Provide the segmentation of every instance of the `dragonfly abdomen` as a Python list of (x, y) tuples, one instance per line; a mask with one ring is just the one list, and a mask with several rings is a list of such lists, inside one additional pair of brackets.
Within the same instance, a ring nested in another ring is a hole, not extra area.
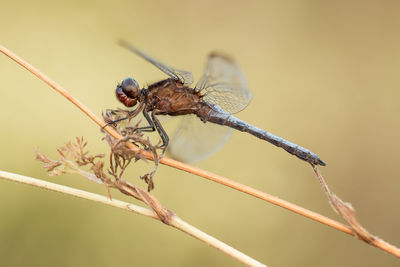
[(200, 117), (206, 121), (212, 122), (218, 124), (227, 126), (240, 131), (249, 133), (258, 138), (269, 142), (274, 145), (282, 148), (291, 154), (301, 159), (314, 165), (321, 165), (325, 167), (326, 163), (320, 159), (317, 155), (309, 150), (268, 132), (259, 128), (249, 124), (237, 118), (223, 110), (217, 106), (213, 106), (212, 108), (205, 118)]

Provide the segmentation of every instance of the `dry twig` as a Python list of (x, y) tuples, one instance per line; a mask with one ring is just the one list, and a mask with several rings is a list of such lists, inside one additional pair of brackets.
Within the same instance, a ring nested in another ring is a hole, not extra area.
[[(354, 235), (353, 229), (336, 221), (321, 215), (270, 195), (260, 191), (241, 184), (230, 180), (226, 178), (198, 168), (164, 157), (160, 161), (160, 163), (203, 177), (238, 190), (259, 198), (307, 217), (349, 234)], [(60, 86), (38, 70), (4, 47), (0, 46), (0, 51), (28, 70), (65, 97), (80, 109), (101, 127), (105, 127), (105, 130), (115, 139), (121, 140), (122, 136), (115, 131), (112, 127), (108, 126), (102, 121), (97, 116)], [(125, 142), (125, 145), (130, 149), (140, 154), (149, 159), (154, 160), (152, 153), (140, 149), (131, 142)], [(385, 246), (379, 243), (376, 246), (395, 256), (400, 257), (400, 250), (393, 246)]]
[[(111, 196), (109, 188), (113, 188), (117, 189), (122, 193), (135, 198), (143, 202), (153, 210), (157, 218), (165, 224), (172, 226), (203, 241), (220, 250), (243, 263), (250, 266), (266, 266), (259, 262), (206, 234), (183, 221), (172, 212), (164, 208), (156, 198), (147, 192), (136, 186), (122, 179), (122, 175), (132, 159), (140, 160), (140, 156), (132, 154), (132, 152), (115, 140), (109, 139), (111, 148), (110, 161), (110, 169), (107, 175), (104, 171), (104, 163), (102, 160), (105, 156), (101, 154), (92, 156), (86, 149), (87, 143), (81, 138), (76, 138), (76, 143), (68, 142), (62, 147), (58, 149), (59, 156), (59, 160), (52, 160), (36, 151), (36, 159), (39, 160), (51, 176), (58, 175), (70, 172), (77, 173), (95, 182), (104, 184), (107, 189), (107, 196), (111, 202)], [(60, 189), (55, 191), (76, 195), (74, 189), (69, 188), (48, 183), (44, 181), (32, 181), (32, 178), (22, 178), (18, 175), (17, 181), (30, 181), (23, 183), (33, 184), (39, 186), (45, 184), (47, 189), (55, 187)], [(142, 139), (134, 137), (136, 141), (140, 140), (139, 144), (143, 146), (148, 146), (147, 139)], [(89, 166), (93, 174), (80, 169), (84, 166)], [(79, 190), (80, 194), (89, 199), (85, 191)], [(88, 193), (91, 197), (94, 194)], [(144, 144), (140, 143), (142, 140)]]
[[(0, 178), (3, 179), (33, 186), (61, 193), (97, 202), (114, 207), (155, 219), (159, 219), (159, 217), (153, 210), (145, 208), (129, 203), (114, 199), (112, 200), (103, 196), (89, 192), (65, 186), (52, 183), (42, 180), (11, 173), (0, 171)], [(219, 250), (242, 263), (249, 266), (266, 266), (261, 263), (240, 252), (196, 228), (185, 222), (177, 216), (175, 214), (170, 218), (169, 225), (202, 241)]]

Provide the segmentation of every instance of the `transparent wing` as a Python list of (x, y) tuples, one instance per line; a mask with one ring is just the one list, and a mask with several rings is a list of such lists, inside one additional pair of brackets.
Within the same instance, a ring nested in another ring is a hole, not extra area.
[(118, 43), (122, 46), (138, 55), (158, 68), (163, 72), (172, 78), (176, 80), (180, 80), (184, 85), (189, 85), (193, 83), (193, 77), (191, 73), (187, 71), (175, 69), (164, 64), (158, 61), (139, 50), (133, 46), (124, 41), (121, 41)]
[(204, 123), (194, 115), (186, 115), (181, 121), (177, 130), (171, 139), (167, 150), (167, 154), (174, 159), (185, 162), (191, 162), (191, 163), (199, 161), (207, 157), (221, 149), (231, 136), (233, 131), (231, 128), (211, 123)]
[(217, 53), (212, 53), (209, 57), (203, 77), (199, 81), (196, 86), (195, 89), (204, 95), (203, 99), (210, 104), (216, 104), (225, 110), (230, 113), (236, 113), (244, 109), (248, 105), (252, 98), (252, 94), (248, 87), (246, 77), (239, 67), (228, 57)]

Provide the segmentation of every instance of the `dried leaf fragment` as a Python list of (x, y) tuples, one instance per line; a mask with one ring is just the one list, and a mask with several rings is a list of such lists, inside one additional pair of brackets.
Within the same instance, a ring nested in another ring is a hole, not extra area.
[(330, 204), (333, 210), (347, 222), (351, 227), (355, 236), (368, 243), (372, 242), (377, 238), (371, 234), (364, 228), (362, 226), (358, 221), (355, 215), (355, 211), (351, 204), (352, 203), (345, 202), (331, 192), (327, 184), (318, 170), (316, 166), (312, 165), (313, 169), (318, 178), (318, 179), (328, 198)]

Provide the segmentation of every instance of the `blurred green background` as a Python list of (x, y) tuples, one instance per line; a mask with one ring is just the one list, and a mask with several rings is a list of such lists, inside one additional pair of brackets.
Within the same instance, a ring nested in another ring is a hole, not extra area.
[[(99, 115), (107, 108), (121, 107), (114, 95), (115, 85), (127, 76), (134, 76), (142, 86), (166, 77), (161, 72), (116, 44), (118, 39), (123, 38), (167, 64), (192, 71), (196, 80), (201, 76), (207, 54), (216, 49), (232, 55), (246, 73), (255, 99), (238, 117), (308, 148), (318, 154), (329, 166), (320, 168), (332, 190), (343, 199), (352, 203), (362, 224), (371, 232), (393, 244), (400, 245), (399, 224), (400, 182), (397, 165), (400, 154), (399, 98), (400, 94), (400, 3), (395, 1), (109, 1), (4, 1), (0, 13), (0, 43), (24, 58), (55, 80)], [(237, 262), (193, 238), (153, 220), (90, 202), (5, 181), (0, 181), (0, 266), (242, 266)], [(161, 165), (156, 175), (154, 195), (168, 208), (195, 226), (270, 266), (399, 266), (398, 259), (340, 232), (267, 203), (184, 172)], [(55, 148), (79, 135), (88, 139), (91, 153), (107, 153), (109, 148), (102, 142), (99, 128), (70, 103), (28, 72), (4, 56), (0, 55), (0, 94), (2, 135), (0, 161), (0, 169), (104, 194), (105, 188), (77, 176), (48, 177), (34, 157), (33, 148), (52, 157), (56, 156)], [(223, 149), (197, 165), (203, 168), (337, 219), (310, 168), (307, 164), (271, 145), (246, 134), (237, 132)], [(126, 176), (131, 182), (146, 187), (138, 177), (153, 167), (150, 162), (132, 165)], [(138, 203), (114, 192), (113, 197)]]

